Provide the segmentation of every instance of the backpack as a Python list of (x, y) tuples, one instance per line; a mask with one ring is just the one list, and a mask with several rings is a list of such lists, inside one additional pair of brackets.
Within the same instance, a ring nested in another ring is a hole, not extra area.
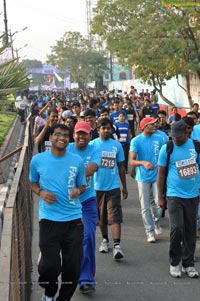
[[(166, 183), (168, 172), (169, 163), (170, 159), (170, 156), (173, 151), (173, 149), (174, 145), (172, 140), (169, 140), (167, 143), (166, 152), (167, 150), (167, 162), (165, 172), (165, 181), (163, 195), (166, 196)], [(196, 152), (198, 155), (199, 157), (200, 151), (200, 142), (196, 140), (193, 140), (194, 145)], [(162, 216), (163, 218), (165, 214), (165, 210), (167, 209), (166, 203), (165, 205), (165, 209), (163, 209)]]
[[(166, 147), (167, 153), (167, 163), (166, 167), (168, 170), (169, 161), (170, 159), (170, 155), (173, 151), (173, 147), (174, 145), (172, 140), (169, 140), (167, 143), (167, 149)], [(200, 150), (200, 142), (196, 140), (193, 140), (194, 146), (197, 153), (199, 156)]]

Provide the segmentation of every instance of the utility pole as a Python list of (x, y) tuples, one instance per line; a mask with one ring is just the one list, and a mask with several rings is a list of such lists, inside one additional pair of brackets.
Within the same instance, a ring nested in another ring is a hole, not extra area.
[(11, 45), (12, 58), (14, 59), (14, 52), (13, 41), (11, 32), (11, 30), (9, 34)]
[[(25, 27), (20, 30), (18, 30), (13, 33), (12, 34), (10, 29), (9, 32), (9, 34), (8, 35), (10, 39), (11, 45), (12, 57), (14, 60), (14, 52), (13, 37), (14, 35), (19, 33), (27, 29), (28, 27), (27, 26)], [(26, 46), (28, 45), (27, 43)]]
[(111, 51), (110, 53), (110, 78), (112, 82), (113, 80), (113, 59)]
[[(15, 49), (17, 61), (19, 61), (19, 51), (24, 48), (28, 46), (28, 44), (26, 44), (22, 47), (17, 49)], [(14, 52), (14, 49), (13, 50)]]
[(6, 0), (3, 0), (4, 10), (4, 19), (5, 31), (5, 35), (3, 43), (4, 45), (8, 44), (9, 40), (8, 29), (8, 22), (7, 17), (6, 4)]

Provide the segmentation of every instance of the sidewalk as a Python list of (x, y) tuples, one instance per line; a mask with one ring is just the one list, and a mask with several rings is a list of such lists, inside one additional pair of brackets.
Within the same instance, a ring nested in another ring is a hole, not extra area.
[[(184, 275), (181, 279), (172, 278), (169, 274), (168, 251), (169, 237), (167, 213), (162, 221), (163, 233), (158, 239), (155, 244), (151, 244), (147, 243), (142, 222), (139, 204), (137, 186), (135, 181), (127, 174), (127, 180), (129, 196), (127, 200), (123, 201), (123, 209), (124, 221), (122, 225), (122, 240), (121, 244), (125, 257), (121, 262), (115, 262), (112, 258), (112, 251), (107, 254), (99, 254), (98, 249), (101, 239), (101, 235), (97, 227), (97, 250), (96, 255), (97, 259), (96, 278), (97, 283), (96, 288), (96, 293), (92, 296), (87, 296), (80, 294), (78, 287), (71, 301), (87, 301), (85, 300), (109, 301), (113, 300), (118, 301), (124, 300), (133, 301), (156, 301), (160, 300), (169, 301), (189, 301), (187, 300), (199, 301), (200, 287), (199, 279), (190, 279)], [(33, 235), (33, 250), (32, 254), (33, 264), (33, 277), (32, 296), (31, 301), (40, 301), (43, 293), (37, 282), (37, 261), (38, 251), (38, 230), (37, 207), (37, 196), (34, 200), (35, 208)], [(198, 240), (196, 254), (200, 258), (200, 243)], [(197, 261), (196, 266), (197, 270), (200, 271), (200, 261)], [(110, 246), (112, 249), (112, 241), (110, 238)]]

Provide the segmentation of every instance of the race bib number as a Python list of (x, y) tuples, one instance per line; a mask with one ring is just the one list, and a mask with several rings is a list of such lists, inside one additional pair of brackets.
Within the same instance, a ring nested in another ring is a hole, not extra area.
[(183, 179), (188, 178), (192, 178), (198, 175), (198, 170), (195, 158), (190, 158), (192, 159), (183, 160), (176, 162), (176, 166), (178, 171), (179, 178)]
[(127, 119), (130, 121), (132, 121), (134, 118), (133, 114), (127, 114)]
[(122, 142), (127, 142), (127, 134), (120, 134), (120, 138), (119, 141)]
[(115, 160), (116, 154), (112, 152), (102, 152), (101, 162), (100, 166), (104, 168), (113, 169), (115, 165)]
[(51, 141), (45, 141), (45, 151), (52, 149), (51, 148)]

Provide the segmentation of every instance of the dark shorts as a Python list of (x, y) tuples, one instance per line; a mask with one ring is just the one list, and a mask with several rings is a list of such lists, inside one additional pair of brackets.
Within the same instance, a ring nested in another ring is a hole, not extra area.
[(122, 217), (121, 196), (121, 192), (119, 188), (108, 191), (96, 191), (97, 202), (98, 206), (98, 211), (99, 225), (105, 225), (110, 224), (108, 225), (115, 224), (119, 224), (123, 222)]

